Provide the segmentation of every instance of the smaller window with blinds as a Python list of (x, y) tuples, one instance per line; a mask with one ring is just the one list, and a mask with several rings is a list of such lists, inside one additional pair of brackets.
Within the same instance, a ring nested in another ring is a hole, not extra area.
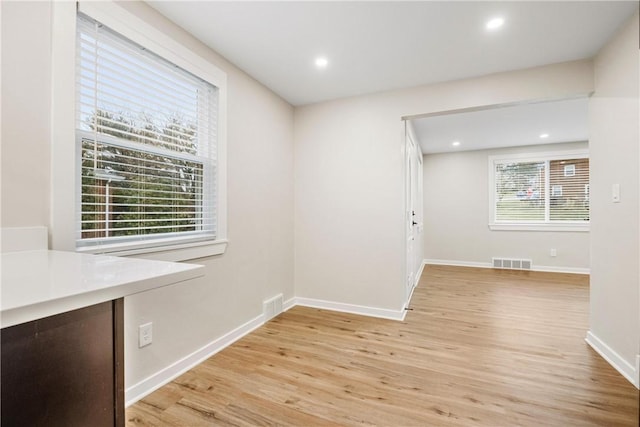
[(493, 156), (489, 158), (490, 174), (490, 228), (498, 230), (538, 230), (583, 231), (588, 230), (589, 218), (589, 160), (586, 151), (553, 153), (512, 156)]
[(169, 62), (84, 15), (77, 14), (76, 131), (79, 182), (78, 195), (79, 216), (76, 242), (78, 247), (112, 247), (157, 246), (175, 242), (215, 240), (216, 233), (216, 136), (218, 88)]

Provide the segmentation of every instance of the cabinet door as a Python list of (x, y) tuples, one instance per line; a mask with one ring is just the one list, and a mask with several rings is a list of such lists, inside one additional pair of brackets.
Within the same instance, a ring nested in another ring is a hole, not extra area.
[(15, 426), (115, 426), (117, 411), (123, 411), (121, 399), (121, 360), (119, 361), (117, 339), (119, 322), (116, 313), (119, 302), (107, 302), (3, 329), (1, 333), (1, 398), (0, 415), (2, 427)]

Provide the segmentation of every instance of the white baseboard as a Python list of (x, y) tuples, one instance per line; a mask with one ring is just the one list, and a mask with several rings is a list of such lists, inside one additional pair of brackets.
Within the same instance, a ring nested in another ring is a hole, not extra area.
[(532, 271), (547, 272), (567, 273), (574, 274), (579, 274), (590, 275), (590, 268), (563, 267), (549, 266), (542, 266), (532, 265)]
[[(261, 314), (253, 319), (170, 365), (125, 390), (125, 406), (128, 407), (202, 362), (235, 342), (264, 324), (264, 316)], [(403, 320), (406, 313), (405, 309), (398, 311), (362, 306), (305, 298), (291, 298), (283, 303), (283, 312), (288, 310), (297, 305), (369, 316), (395, 320)]]
[(283, 312), (285, 312), (292, 308), (296, 305), (296, 299), (295, 297), (288, 300), (283, 303)]
[(588, 331), (585, 340), (588, 344), (614, 368), (637, 388), (640, 388), (639, 369), (640, 371), (640, 355), (636, 355), (635, 367), (625, 360), (617, 353), (590, 331)]
[(484, 263), (480, 262), (476, 262), (455, 260), (428, 259), (425, 259), (423, 263), (425, 265), (435, 265), (456, 266), (465, 267), (488, 268), (492, 268), (492, 264), (489, 262)]
[[(477, 262), (467, 261), (451, 260), (429, 259), (425, 259), (424, 264), (470, 267), (483, 268), (493, 268), (493, 265), (489, 262)], [(590, 269), (586, 268), (565, 267), (545, 266), (534, 265), (530, 271), (566, 273), (577, 274), (590, 274)]]
[(172, 364), (125, 390), (125, 407), (129, 406), (176, 378), (182, 374), (243, 337), (258, 328), (264, 324), (263, 314), (249, 321)]
[(365, 306), (321, 300), (318, 299), (295, 297), (295, 305), (316, 308), (361, 315), (401, 321), (404, 320), (406, 313), (405, 309), (395, 310), (385, 309)]

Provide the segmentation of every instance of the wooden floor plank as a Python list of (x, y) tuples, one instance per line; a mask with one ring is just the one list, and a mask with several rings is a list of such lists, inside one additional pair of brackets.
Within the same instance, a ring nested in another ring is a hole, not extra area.
[(372, 318), (296, 306), (127, 409), (127, 426), (289, 425), (294, 426), (355, 425), (394, 426), (638, 426), (638, 391), (583, 341), (588, 327), (588, 276), (579, 275), (436, 266), (427, 266), (412, 298), (411, 307), (404, 322)]

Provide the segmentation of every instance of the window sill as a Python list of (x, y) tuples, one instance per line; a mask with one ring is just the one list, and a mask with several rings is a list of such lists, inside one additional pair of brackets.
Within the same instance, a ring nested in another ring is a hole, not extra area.
[(557, 232), (589, 232), (590, 227), (589, 224), (579, 223), (554, 224), (548, 223), (544, 224), (522, 223), (490, 223), (489, 226), (490, 230), (497, 231), (534, 231)]
[(76, 251), (82, 253), (96, 254), (131, 257), (149, 259), (164, 261), (187, 261), (222, 254), (226, 251), (228, 240), (218, 239), (220, 240), (213, 240), (194, 242), (179, 242), (164, 244), (160, 246), (153, 246), (129, 248), (123, 245), (114, 245), (111, 247), (89, 247), (77, 248)]

